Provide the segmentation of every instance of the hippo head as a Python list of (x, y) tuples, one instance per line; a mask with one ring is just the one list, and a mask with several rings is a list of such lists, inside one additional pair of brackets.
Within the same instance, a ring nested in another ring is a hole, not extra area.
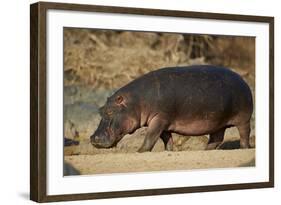
[(106, 104), (99, 109), (100, 117), (101, 115), (101, 120), (96, 131), (94, 133), (90, 138), (92, 145), (98, 148), (110, 148), (116, 146), (118, 142), (122, 139), (124, 135), (132, 133), (136, 130), (137, 124), (137, 119), (135, 113), (135, 109), (132, 109), (129, 105), (129, 101), (127, 96), (121, 95), (114, 95), (107, 99)]

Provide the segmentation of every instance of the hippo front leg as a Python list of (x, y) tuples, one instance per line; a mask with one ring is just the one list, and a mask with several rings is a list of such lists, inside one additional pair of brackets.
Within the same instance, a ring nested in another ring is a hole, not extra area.
[(162, 120), (157, 117), (154, 117), (151, 121), (148, 126), (147, 134), (142, 145), (139, 149), (138, 152), (142, 153), (143, 152), (151, 151), (159, 138), (161, 134), (166, 127), (166, 122)]

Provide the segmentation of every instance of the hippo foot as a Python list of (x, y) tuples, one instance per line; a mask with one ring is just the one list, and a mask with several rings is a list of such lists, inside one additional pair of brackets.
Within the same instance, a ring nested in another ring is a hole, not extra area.
[(137, 152), (141, 153), (151, 151), (152, 150), (154, 145), (151, 144), (149, 140), (145, 140), (141, 147), (139, 148)]
[(165, 147), (165, 151), (173, 151), (173, 144), (172, 143), (168, 143)]
[(137, 152), (140, 153), (142, 153), (150, 151), (151, 150), (146, 149), (142, 147), (140, 148), (139, 148)]
[(210, 143), (210, 145), (209, 143), (205, 149), (206, 150), (210, 150), (219, 149), (221, 143)]
[(243, 149), (249, 149), (250, 147), (250, 145), (248, 144), (240, 144), (240, 148)]

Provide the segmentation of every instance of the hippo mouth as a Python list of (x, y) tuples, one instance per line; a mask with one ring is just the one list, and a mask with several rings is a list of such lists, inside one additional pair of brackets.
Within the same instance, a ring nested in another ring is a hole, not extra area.
[(100, 149), (101, 148), (106, 148), (104, 149), (111, 148), (112, 148), (116, 146), (118, 144), (116, 143), (108, 143), (104, 144), (103, 142), (103, 144), (94, 142), (92, 140), (91, 144), (95, 147)]
[(111, 148), (116, 147), (118, 143), (122, 138), (124, 136), (121, 136), (116, 139), (118, 140), (116, 140), (112, 143), (100, 143), (92, 141), (91, 140), (91, 144), (95, 147), (100, 149), (101, 148), (107, 149)]

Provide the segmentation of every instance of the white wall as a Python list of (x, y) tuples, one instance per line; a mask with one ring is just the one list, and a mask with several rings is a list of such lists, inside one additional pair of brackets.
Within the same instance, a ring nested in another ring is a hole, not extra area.
[[(29, 3), (34, 1), (19, 0), (1, 1), (0, 14), (1, 16), (0, 21), (1, 25), (0, 38), (0, 91), (1, 95), (0, 118), (0, 137), (2, 144), (0, 147), (0, 176), (1, 204), (31, 204), (32, 202), (28, 201), (29, 183)], [(281, 96), (277, 89), (281, 87), (280, 54), (281, 18), (280, 7), (277, 0), (266, 0), (261, 1), (255, 0), (250, 1), (240, 0), (174, 0), (170, 1), (164, 0), (105, 0), (101, 1), (95, 0), (77, 0), (73, 1), (59, 0), (62, 2), (68, 2), (110, 5), (181, 10), (202, 11), (258, 15), (264, 15), (275, 16), (275, 77), (276, 81), (275, 88), (275, 120), (276, 128), (275, 132), (276, 162), (276, 187), (272, 189), (246, 190), (188, 194), (181, 195), (159, 196), (118, 199), (108, 199), (95, 201), (96, 204), (144, 204), (153, 202), (155, 204), (192, 204), (196, 203), (221, 204), (244, 204), (263, 203), (268, 204), (280, 200), (281, 189), (280, 186), (280, 158), (281, 152), (279, 146), (281, 141), (279, 137), (281, 130), (279, 125), (281, 112), (280, 105)], [(92, 204), (94, 201), (84, 201), (82, 202), (70, 202), (73, 204)]]

